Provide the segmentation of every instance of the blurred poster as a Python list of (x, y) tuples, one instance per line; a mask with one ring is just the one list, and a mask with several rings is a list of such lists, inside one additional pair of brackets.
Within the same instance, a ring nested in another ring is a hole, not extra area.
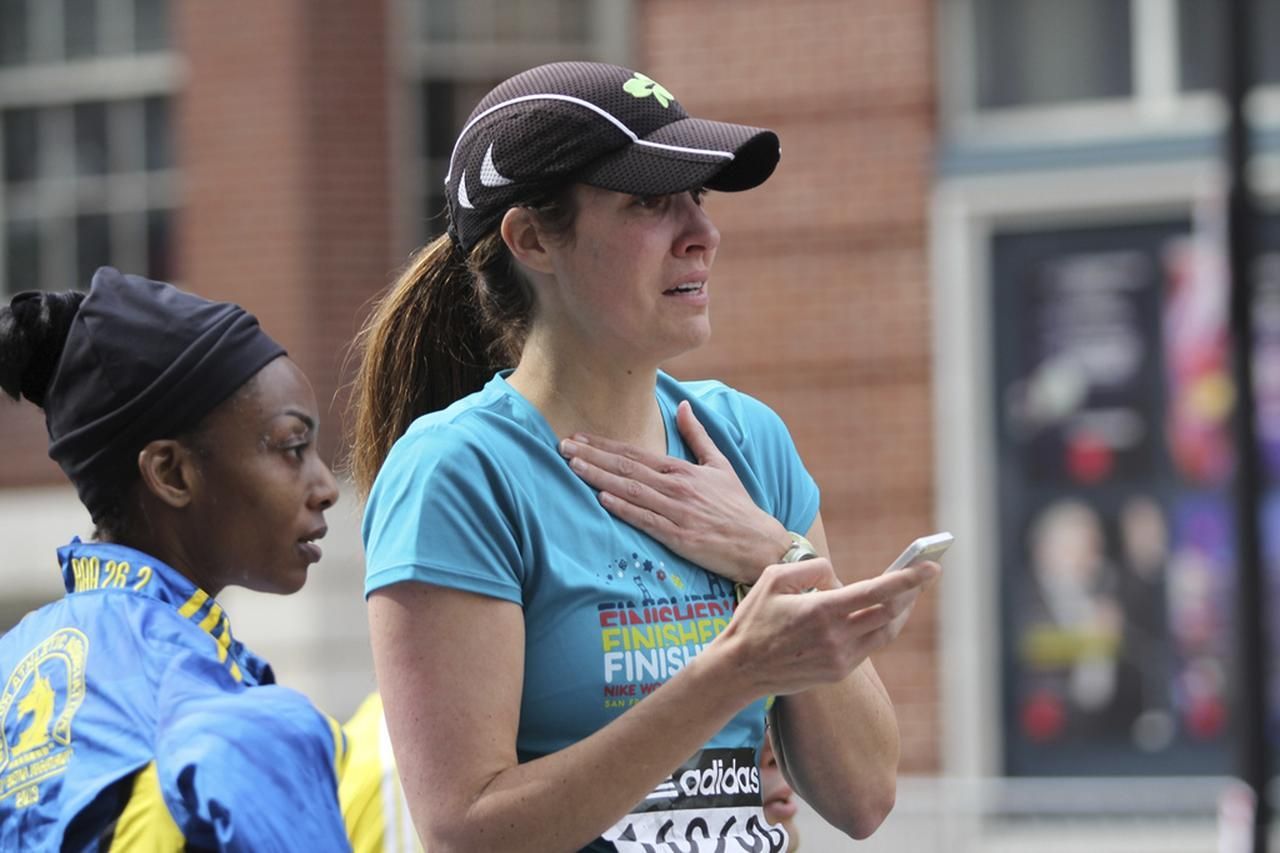
[(1006, 347), (1012, 373), (1001, 389), (1001, 416), (1023, 475), (1041, 484), (1085, 485), (1138, 476), (1151, 468), (1154, 460), (1149, 434), (1159, 423), (1159, 317), (1161, 270), (1159, 258), (1107, 235), (1093, 250), (1057, 251), (1053, 242), (1000, 240), (1007, 261), (1021, 260), (1018, 282), (1000, 296), (1008, 318)]
[[(1231, 765), (1227, 711), (1233, 571), (1231, 389), (1225, 277), (1213, 229), (1186, 220), (999, 234), (992, 243), (1003, 631), (1003, 704), (1006, 771), (1012, 775), (1218, 773)], [(1280, 464), (1280, 393), (1271, 412), (1276, 461)], [(1268, 343), (1280, 355), (1280, 321)]]

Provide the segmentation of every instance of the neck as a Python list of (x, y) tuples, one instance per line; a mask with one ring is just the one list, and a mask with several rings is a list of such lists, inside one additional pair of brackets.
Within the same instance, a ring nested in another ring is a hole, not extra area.
[(111, 539), (105, 539), (147, 554), (164, 563), (180, 573), (214, 599), (221, 593), (223, 586), (195, 571), (196, 561), (191, 559), (191, 551), (175, 532), (180, 519), (171, 516), (164, 507), (146, 505), (151, 502), (143, 501), (142, 520), (129, 526), (129, 534)]
[(564, 439), (577, 432), (590, 433), (634, 444), (656, 453), (666, 453), (666, 431), (655, 395), (657, 367), (638, 368), (604, 360), (555, 358), (531, 339), (526, 345), (519, 364), (508, 379), (509, 384), (534, 405), (546, 419), (557, 436)]

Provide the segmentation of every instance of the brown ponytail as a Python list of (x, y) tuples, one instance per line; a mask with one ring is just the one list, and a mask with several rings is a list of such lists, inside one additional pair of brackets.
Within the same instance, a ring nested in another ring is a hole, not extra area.
[(446, 233), (418, 251), (382, 299), (378, 303), (354, 342), (359, 362), (350, 404), (355, 412), (350, 468), (360, 493), (366, 494), (394, 442), (417, 416), (443, 407), (480, 387), (492, 373), (487, 353), (491, 344), (484, 329), (470, 272)]
[[(359, 361), (349, 405), (354, 410), (349, 469), (360, 493), (366, 496), (392, 445), (418, 416), (441, 409), (482, 387), (498, 369), (514, 366), (518, 361), (535, 307), (532, 290), (496, 228), (476, 244), (465, 259), (446, 233), (418, 251), (379, 302), (354, 341), (353, 354)], [(576, 210), (570, 186), (528, 204), (548, 237), (570, 239)]]

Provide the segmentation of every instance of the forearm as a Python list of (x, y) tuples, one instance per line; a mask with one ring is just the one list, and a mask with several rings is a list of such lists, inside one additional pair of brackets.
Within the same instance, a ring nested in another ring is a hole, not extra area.
[(795, 790), (827, 820), (855, 838), (865, 838), (885, 819), (894, 802), (899, 751), (899, 734), (892, 704), (869, 659), (841, 682), (778, 698), (771, 716), (779, 748), (779, 760)]
[(710, 647), (673, 678), (600, 731), (562, 750), (497, 772), (474, 795), (468, 807), (455, 814), (437, 814), (423, 840), (432, 853), (456, 850), (566, 850), (582, 848), (619, 820), (718, 732), (751, 698), (738, 685), (744, 683), (726, 671), (726, 660)]

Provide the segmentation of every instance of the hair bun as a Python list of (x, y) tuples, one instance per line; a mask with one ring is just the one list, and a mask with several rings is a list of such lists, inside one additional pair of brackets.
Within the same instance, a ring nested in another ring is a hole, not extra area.
[(8, 307), (0, 308), (0, 388), (15, 400), (21, 396), (41, 407), (64, 348), (71, 325), (86, 294), (79, 291), (56, 292), (28, 291), (14, 296)]

